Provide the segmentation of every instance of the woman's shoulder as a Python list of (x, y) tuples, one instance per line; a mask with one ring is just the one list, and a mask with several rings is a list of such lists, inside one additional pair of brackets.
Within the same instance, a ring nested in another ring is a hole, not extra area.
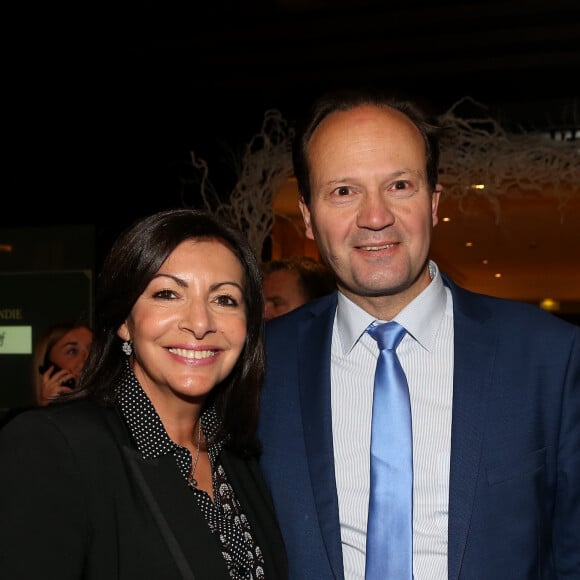
[(106, 433), (110, 431), (109, 426), (115, 419), (115, 411), (111, 408), (105, 407), (90, 400), (74, 400), (76, 401), (54, 403), (44, 407), (32, 408), (21, 411), (2, 427), (1, 434), (7, 437), (34, 434), (38, 437), (49, 437), (59, 433), (69, 440), (82, 438), (89, 440), (101, 432)]

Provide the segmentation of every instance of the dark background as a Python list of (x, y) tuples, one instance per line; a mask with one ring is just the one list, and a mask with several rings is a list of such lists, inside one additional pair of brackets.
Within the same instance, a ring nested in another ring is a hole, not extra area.
[(137, 6), (86, 6), (79, 9), (47, 7), (45, 13), (24, 5), (5, 22), (8, 35), (3, 76), (3, 121), (4, 158), (0, 228), (66, 224), (96, 224), (98, 253), (104, 252), (117, 232), (135, 218), (161, 208), (182, 204), (182, 181), (192, 151), (209, 162), (211, 181), (226, 194), (236, 180), (230, 160), (259, 131), (265, 110), (276, 108), (292, 123), (312, 97), (329, 88), (356, 85), (380, 86), (399, 96), (415, 99), (438, 115), (466, 95), (482, 103), (506, 126), (546, 130), (579, 124), (577, 83), (580, 77), (580, 4), (576, 1), (492, 0), (395, 3), (369, 0), (294, 0), (233, 2), (217, 0), (206, 6), (190, 3)]

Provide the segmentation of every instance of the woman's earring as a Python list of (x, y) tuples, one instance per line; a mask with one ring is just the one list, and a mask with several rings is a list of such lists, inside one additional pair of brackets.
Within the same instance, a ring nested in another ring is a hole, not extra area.
[(133, 352), (132, 345), (131, 341), (130, 341), (125, 340), (122, 344), (122, 349), (124, 353), (127, 357), (131, 356), (132, 352)]

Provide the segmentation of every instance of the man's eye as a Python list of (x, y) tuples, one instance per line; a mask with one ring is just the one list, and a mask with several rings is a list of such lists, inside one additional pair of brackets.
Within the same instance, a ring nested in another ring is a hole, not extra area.
[(403, 192), (411, 194), (416, 191), (420, 188), (420, 184), (415, 181), (411, 180), (400, 180), (394, 182), (390, 187), (391, 190), (397, 192)]
[(337, 195), (342, 196), (344, 196), (349, 195), (350, 191), (350, 188), (346, 186), (342, 186), (336, 189), (336, 191)]

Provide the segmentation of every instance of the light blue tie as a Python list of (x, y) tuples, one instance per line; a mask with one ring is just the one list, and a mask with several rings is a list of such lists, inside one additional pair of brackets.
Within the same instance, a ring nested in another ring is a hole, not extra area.
[(412, 580), (412, 528), (413, 472), (411, 418), (410, 400), (407, 381), (395, 350), (407, 331), (395, 321), (368, 327), (367, 332), (377, 341), (380, 351), (375, 377), (372, 416), (371, 444), (370, 491), (366, 551), (366, 580)]

